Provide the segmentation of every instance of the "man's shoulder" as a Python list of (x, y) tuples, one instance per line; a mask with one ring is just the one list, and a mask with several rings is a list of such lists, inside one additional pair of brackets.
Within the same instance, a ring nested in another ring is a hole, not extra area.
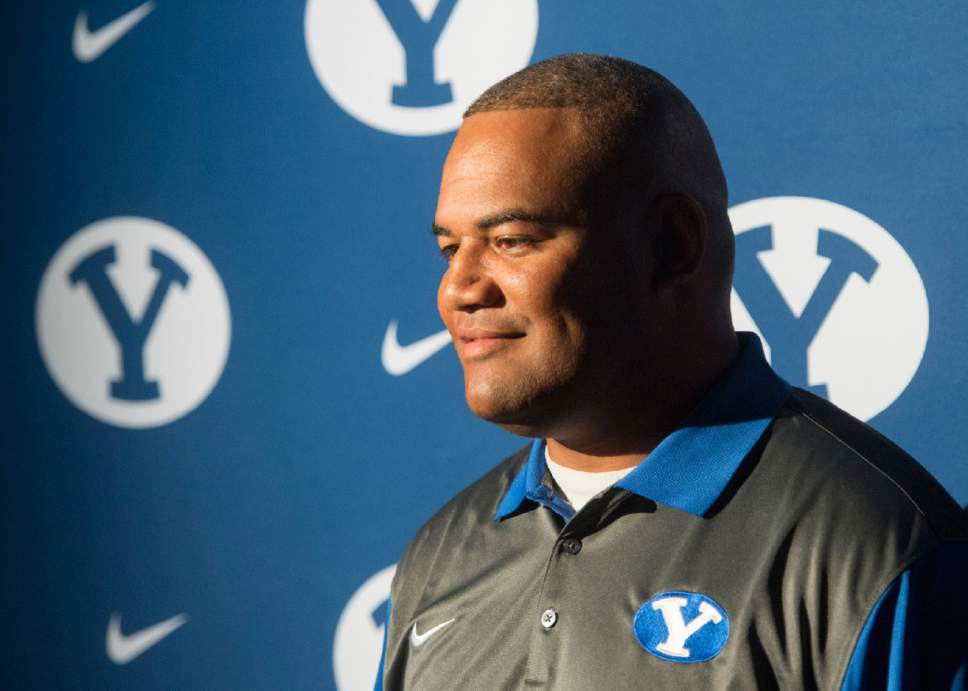
[(448, 536), (465, 535), (483, 524), (494, 522), (498, 506), (507, 490), (527, 460), (530, 444), (505, 458), (480, 478), (458, 493), (423, 524), (406, 548), (401, 563), (402, 568), (411, 565), (415, 562), (426, 562), (426, 558), (432, 556)]
[(906, 515), (923, 524), (938, 540), (965, 539), (968, 529), (965, 512), (928, 471), (906, 452), (874, 429), (827, 401), (806, 391), (795, 389), (777, 417), (767, 446), (777, 457), (785, 459), (784, 470), (794, 481), (803, 483), (803, 491), (818, 489), (818, 494), (847, 507), (872, 524)]
[(528, 444), (502, 460), (477, 480), (459, 492), (434, 514), (423, 526), (417, 536), (433, 532), (439, 527), (453, 524), (455, 520), (464, 523), (489, 523), (494, 521), (498, 506), (508, 489), (527, 461), (531, 445)]

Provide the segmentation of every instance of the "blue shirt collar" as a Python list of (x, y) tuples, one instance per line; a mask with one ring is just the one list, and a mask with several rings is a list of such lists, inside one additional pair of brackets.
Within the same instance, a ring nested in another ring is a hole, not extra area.
[[(677, 428), (654, 449), (646, 459), (615, 485), (645, 498), (700, 516), (706, 513), (722, 493), (745, 457), (761, 437), (790, 393), (791, 386), (773, 371), (765, 359), (758, 336), (751, 333), (740, 333), (741, 347), (739, 356), (727, 372)], [(574, 511), (545, 484), (544, 440), (538, 439), (533, 442), (527, 462), (515, 478), (499, 505), (495, 518), (499, 521), (514, 512), (527, 499), (550, 508), (569, 521)]]

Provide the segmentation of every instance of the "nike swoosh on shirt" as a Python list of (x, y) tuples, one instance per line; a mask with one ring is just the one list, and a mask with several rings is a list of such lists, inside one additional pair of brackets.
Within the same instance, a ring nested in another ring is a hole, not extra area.
[(168, 636), (188, 621), (188, 617), (183, 613), (128, 635), (122, 634), (120, 626), (121, 616), (116, 612), (111, 615), (106, 634), (105, 643), (107, 655), (115, 664), (122, 665), (126, 664), (139, 656)]
[(396, 376), (400, 376), (411, 371), (451, 342), (451, 338), (447, 330), (436, 333), (405, 346), (399, 344), (397, 336), (397, 323), (394, 319), (388, 325), (383, 342), (381, 352), (382, 365), (389, 374)]
[(419, 634), (417, 630), (417, 623), (414, 623), (411, 633), (410, 639), (411, 645), (415, 648), (420, 647), (428, 639), (437, 632), (454, 622), (456, 618), (452, 618), (452, 619), (442, 623), (430, 629), (423, 634)]
[(88, 14), (86, 10), (79, 11), (74, 25), (72, 43), (72, 50), (77, 60), (83, 63), (93, 62), (132, 29), (146, 16), (154, 9), (154, 2), (149, 0), (93, 32), (88, 29)]

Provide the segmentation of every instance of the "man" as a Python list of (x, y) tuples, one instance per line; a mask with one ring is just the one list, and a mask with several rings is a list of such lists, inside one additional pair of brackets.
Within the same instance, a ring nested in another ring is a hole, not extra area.
[(469, 108), (445, 163), (433, 230), (448, 266), (439, 287), (438, 306), (464, 369), (466, 401), (476, 415), (535, 441), (457, 496), (421, 529), (402, 558), (393, 585), (379, 687), (426, 689), (553, 688), (557, 689), (890, 688), (946, 688), (965, 679), (964, 514), (919, 465), (878, 434), (821, 399), (789, 386), (769, 368), (755, 335), (734, 333), (730, 313), (733, 242), (724, 176), (705, 124), (686, 97), (661, 76), (630, 61), (573, 54), (534, 65), (493, 86)]

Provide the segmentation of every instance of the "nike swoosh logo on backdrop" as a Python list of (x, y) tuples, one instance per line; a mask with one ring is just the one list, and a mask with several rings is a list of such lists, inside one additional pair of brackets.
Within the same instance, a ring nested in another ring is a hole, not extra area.
[(72, 50), (77, 60), (83, 63), (93, 62), (118, 41), (154, 9), (154, 2), (149, 0), (93, 32), (88, 29), (88, 14), (86, 10), (79, 11), (74, 26), (72, 42)]
[(442, 623), (430, 629), (423, 634), (419, 634), (417, 630), (417, 624), (414, 623), (411, 633), (410, 639), (411, 645), (415, 648), (419, 647), (434, 634), (454, 622), (456, 618), (452, 618), (452, 619)]
[(451, 340), (449, 333), (445, 330), (431, 335), (405, 346), (400, 345), (397, 338), (397, 323), (394, 319), (388, 325), (383, 342), (381, 352), (381, 358), (384, 369), (391, 375), (400, 376), (407, 373), (425, 361), (447, 345)]
[(105, 643), (107, 655), (115, 664), (124, 665), (136, 658), (165, 638), (187, 622), (188, 618), (186, 614), (180, 614), (131, 634), (127, 635), (123, 634), (120, 627), (121, 617), (116, 611), (110, 618), (106, 634)]

